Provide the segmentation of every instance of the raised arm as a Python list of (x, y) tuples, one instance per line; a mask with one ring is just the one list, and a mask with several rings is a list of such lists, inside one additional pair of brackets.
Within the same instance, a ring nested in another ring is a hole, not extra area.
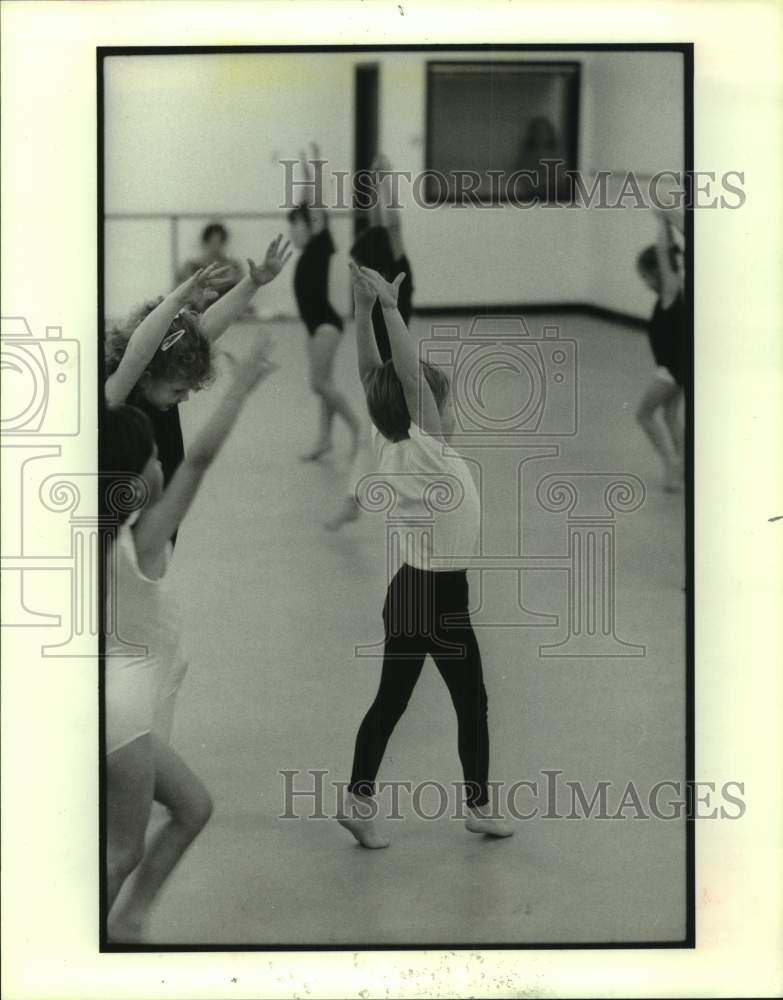
[[(304, 150), (300, 151), (300, 160), (307, 185), (307, 194), (303, 200), (309, 210), (312, 230), (315, 235), (325, 228), (327, 224), (327, 213), (326, 209), (315, 204), (315, 164), (322, 164), (326, 162), (322, 160), (320, 149), (317, 143), (313, 141), (310, 145), (310, 158)], [(321, 195), (321, 203), (323, 203), (323, 189)]]
[(360, 377), (363, 383), (368, 374), (383, 363), (378, 351), (372, 324), (372, 310), (377, 298), (377, 293), (374, 287), (352, 259), (349, 266), (354, 294), (358, 364)]
[(389, 337), (392, 363), (402, 386), (411, 421), (431, 436), (442, 439), (442, 431), (439, 413), (431, 390), (424, 375), (416, 347), (397, 308), (397, 294), (405, 276), (404, 272), (397, 275), (393, 283), (388, 283), (374, 270), (367, 268), (360, 269), (377, 291)]
[(200, 330), (207, 339), (214, 342), (245, 312), (255, 294), (261, 286), (271, 282), (280, 273), (292, 254), (289, 241), (282, 243), (283, 237), (280, 233), (270, 244), (262, 264), (258, 265), (251, 259), (247, 260), (249, 273), (228, 292), (208, 308), (200, 317)]
[(682, 274), (676, 266), (673, 259), (673, 254), (678, 245), (673, 236), (672, 227), (679, 222), (672, 213), (664, 211), (656, 211), (657, 232), (656, 241), (656, 253), (661, 281), (661, 303), (664, 308), (668, 308), (682, 291), (683, 283)]
[(226, 269), (218, 264), (213, 264), (196, 272), (180, 284), (151, 312), (144, 319), (132, 333), (118, 367), (107, 379), (105, 385), (105, 397), (108, 406), (112, 407), (124, 403), (144, 372), (177, 315), (188, 303), (197, 290), (208, 291), (220, 285)]
[(265, 337), (259, 337), (254, 343), (249, 357), (240, 364), (228, 354), (232, 369), (227, 388), (210, 420), (203, 426), (160, 500), (143, 511), (134, 529), (134, 537), (140, 561), (152, 561), (158, 557), (182, 521), (194, 498), (205, 474), (234, 426), (248, 396), (257, 385), (271, 374), (277, 367), (268, 359), (269, 344)]

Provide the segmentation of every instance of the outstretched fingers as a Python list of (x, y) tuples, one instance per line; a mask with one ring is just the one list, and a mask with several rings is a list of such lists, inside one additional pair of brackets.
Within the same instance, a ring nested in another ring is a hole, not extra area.
[(361, 294), (373, 299), (377, 297), (377, 288), (361, 270), (353, 260), (349, 260), (349, 271), (354, 289), (356, 293)]
[(406, 276), (406, 272), (400, 272), (395, 278), (393, 283), (388, 282), (376, 271), (370, 268), (362, 267), (361, 270), (367, 279), (373, 286), (378, 294), (385, 300), (396, 302), (399, 289)]
[(208, 288), (214, 288), (233, 283), (230, 274), (233, 267), (229, 264), (222, 265), (216, 262), (202, 269), (198, 275), (198, 284)]
[(293, 254), (293, 250), (291, 248), (290, 240), (286, 240), (285, 244), (279, 249), (278, 254), (281, 258), (281, 265), (284, 265), (291, 258)]
[(265, 256), (265, 262), (272, 266), (276, 266), (279, 271), (285, 265), (292, 255), (290, 247), (290, 240), (286, 240), (282, 247), (283, 234), (281, 233), (270, 243)]
[(277, 237), (271, 241), (267, 250), (266, 255), (267, 259), (279, 257), (280, 255), (280, 246), (283, 236), (280, 232)]
[(374, 283), (383, 282), (384, 280), (377, 270), (361, 265), (360, 270), (367, 279)]
[(231, 264), (222, 264), (216, 261), (208, 265), (201, 270), (201, 278), (211, 278), (223, 275), (231, 269)]

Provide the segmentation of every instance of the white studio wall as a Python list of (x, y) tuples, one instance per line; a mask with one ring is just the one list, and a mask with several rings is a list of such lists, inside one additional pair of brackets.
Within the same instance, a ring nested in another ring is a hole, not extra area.
[[(276, 233), (286, 228), (284, 172), (279, 160), (296, 158), (312, 139), (319, 140), (326, 155), (345, 170), (351, 167), (353, 120), (353, 54), (300, 55), (291, 54), (122, 57), (105, 60), (105, 214), (203, 213), (202, 217), (178, 222), (180, 261), (198, 254), (200, 230), (210, 221), (224, 219), (226, 213), (265, 213), (259, 220), (225, 220), (232, 236), (229, 253), (240, 260), (261, 255)], [(115, 319), (126, 315), (138, 302), (166, 292), (173, 282), (170, 223), (168, 219), (106, 219), (106, 314)], [(275, 283), (258, 296), (258, 313), (295, 315), (289, 264), (287, 280)], [(332, 269), (334, 303), (339, 310), (348, 310), (347, 284), (336, 261)], [(337, 246), (347, 253), (351, 219), (333, 212), (332, 221)]]
[[(649, 211), (630, 208), (577, 210), (542, 206), (486, 208), (442, 206), (428, 209), (411, 205), (406, 218), (406, 240), (410, 243), (412, 260), (427, 262), (417, 268), (417, 305), (498, 304), (584, 302), (645, 317), (651, 310), (650, 294), (635, 275), (636, 253), (654, 239), (654, 222)], [(644, 179), (663, 169), (681, 170), (684, 160), (682, 100), (683, 62), (678, 53), (545, 53), (525, 53), (525, 60), (577, 60), (582, 64), (579, 163), (587, 182), (595, 171), (609, 170), (620, 175), (633, 171)], [(381, 53), (381, 110), (382, 144), (399, 169), (424, 170), (427, 53)], [(477, 58), (473, 53), (447, 53), (450, 60)], [(520, 59), (519, 53), (494, 53), (493, 59)]]
[[(631, 170), (636, 173), (643, 188), (649, 178), (662, 170), (684, 170), (683, 59), (678, 53), (632, 53), (591, 54), (586, 63), (585, 78), (591, 83), (585, 95), (590, 127), (586, 132), (585, 169), (592, 171), (610, 171), (619, 178)], [(651, 211), (634, 208), (630, 199), (625, 209), (591, 210), (590, 217), (591, 304), (647, 318), (652, 309), (653, 298), (636, 274), (635, 262), (638, 252), (655, 239), (655, 223)], [(668, 187), (662, 181), (659, 189), (662, 196)]]
[[(426, 61), (445, 57), (437, 52), (281, 54), (112, 58), (105, 63), (105, 205), (107, 214), (162, 213), (161, 219), (106, 219), (106, 315), (120, 318), (142, 300), (167, 291), (172, 281), (172, 234), (169, 213), (204, 213), (177, 222), (177, 252), (181, 260), (196, 253), (202, 225), (231, 213), (264, 213), (261, 219), (225, 219), (232, 235), (230, 253), (241, 260), (259, 255), (275, 233), (285, 227), (283, 158), (295, 158), (311, 139), (317, 139), (331, 169), (349, 171), (353, 168), (354, 68), (358, 62), (377, 62), (380, 72), (380, 144), (397, 169), (418, 172), (425, 167)], [(417, 206), (403, 184), (405, 238), (416, 273), (416, 304), (422, 307), (586, 302), (642, 317), (650, 314), (651, 297), (635, 274), (635, 256), (655, 235), (649, 210), (619, 209)], [(525, 60), (575, 60), (581, 64), (579, 166), (588, 184), (594, 171), (635, 172), (644, 180), (661, 169), (683, 169), (682, 60), (678, 53), (545, 52), (524, 54)], [(330, 215), (338, 251), (332, 266), (332, 297), (338, 310), (348, 313), (350, 304), (345, 267), (352, 229), (349, 210)], [(259, 314), (295, 315), (290, 268), (287, 280), (274, 284), (258, 297)], [(484, 53), (448, 52), (448, 60), (486, 58)], [(493, 59), (520, 60), (519, 52), (493, 53)]]

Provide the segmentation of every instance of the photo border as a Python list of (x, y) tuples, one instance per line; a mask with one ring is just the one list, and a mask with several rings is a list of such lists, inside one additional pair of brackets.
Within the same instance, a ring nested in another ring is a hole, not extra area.
[[(695, 647), (694, 624), (694, 338), (692, 332), (687, 345), (686, 435), (685, 475), (686, 657), (684, 754), (686, 787), (685, 934), (682, 940), (615, 942), (550, 942), (470, 943), (437, 942), (393, 944), (386, 943), (230, 944), (122, 944), (107, 942), (105, 855), (106, 845), (104, 681), (105, 656), (104, 625), (105, 601), (100, 599), (98, 711), (99, 835), (99, 952), (103, 954), (126, 953), (337, 952), (508, 951), (676, 949), (696, 948), (695, 826), (693, 788), (695, 777)], [(104, 227), (104, 60), (114, 56), (223, 55), (301, 53), (451, 52), (460, 51), (481, 53), (504, 52), (678, 52), (683, 58), (684, 175), (687, 194), (691, 196), (694, 164), (694, 42), (635, 43), (499, 43), (324, 45), (280, 45), (96, 46), (97, 178), (97, 300), (98, 322), (97, 407), (99, 450), (103, 426), (103, 392), (105, 308)], [(686, 269), (685, 292), (686, 314), (691, 332), (694, 328), (694, 233), (692, 197), (687, 197), (685, 215)], [(99, 574), (99, 594), (104, 594), (105, 582), (102, 565)], [(579, 95), (583, 89), (580, 75)]]

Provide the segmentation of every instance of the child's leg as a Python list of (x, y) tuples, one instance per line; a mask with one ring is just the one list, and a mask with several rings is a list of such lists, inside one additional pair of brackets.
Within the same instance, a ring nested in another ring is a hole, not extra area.
[(387, 635), (381, 679), (376, 697), (361, 723), (356, 740), (352, 771), (345, 808), (338, 813), (338, 822), (352, 833), (362, 846), (369, 848), (384, 848), (390, 842), (377, 834), (371, 814), (361, 808), (375, 792), (375, 779), (392, 732), (404, 712), (420, 674), (426, 654), (414, 637), (391, 637)]
[[(319, 416), (318, 417), (318, 445), (325, 448), (331, 447), (331, 437), (334, 418), (336, 411), (329, 398), (325, 395), (321, 393), (317, 393), (318, 397)], [(314, 385), (316, 381), (315, 376), (311, 380), (311, 385)]]
[[(488, 793), (489, 743), (486, 690), (484, 684), (480, 650), (467, 610), (467, 601), (461, 606), (447, 598), (447, 605), (439, 609), (438, 614), (457, 612), (463, 618), (460, 624), (446, 624), (437, 619), (430, 652), (447, 686), (457, 715), (458, 727), (458, 748), (466, 790), (466, 801), (470, 811), (465, 823), (468, 831), (498, 837), (507, 837), (513, 834), (511, 827), (500, 816), (494, 815)], [(448, 646), (460, 648), (462, 652), (457, 656), (447, 650)]]
[(151, 734), (147, 733), (109, 754), (106, 763), (107, 841), (107, 902), (110, 911), (124, 882), (142, 860), (144, 849), (144, 838), (152, 804), (155, 773)]
[(677, 457), (674, 444), (667, 431), (656, 419), (657, 410), (669, 403), (680, 391), (673, 379), (668, 379), (657, 373), (637, 407), (636, 418), (642, 428), (663, 461), (666, 476), (665, 489), (672, 489), (678, 477)]
[(684, 426), (680, 414), (680, 406), (683, 396), (683, 390), (678, 385), (677, 392), (663, 405), (663, 414), (672, 442), (675, 454), (681, 462), (684, 454)]
[(327, 530), (334, 531), (338, 530), (347, 523), (357, 520), (361, 512), (359, 505), (353, 492), (348, 491), (343, 494), (340, 500), (337, 510), (325, 523)]
[(152, 742), (155, 765), (154, 798), (168, 808), (169, 816), (152, 839), (134, 876), (127, 895), (122, 901), (122, 911), (112, 915), (111, 934), (115, 940), (135, 941), (139, 939), (144, 921), (157, 894), (188, 848), (211, 817), (212, 804), (208, 791), (182, 759), (169, 745), (153, 735)]
[(468, 627), (443, 629), (440, 636), (451, 644), (461, 644), (466, 654), (458, 659), (433, 651), (433, 658), (440, 673), (447, 686), (456, 712), (458, 724), (458, 750), (466, 786), (466, 801), (469, 806), (485, 806), (488, 802), (489, 736), (488, 731), (487, 698), (484, 684), (481, 658), (476, 636), (469, 624)]
[(321, 417), (319, 427), (319, 438), (315, 449), (306, 457), (312, 460), (319, 458), (331, 448), (331, 431), (333, 414), (337, 413), (348, 425), (354, 440), (354, 450), (357, 445), (360, 427), (358, 420), (346, 398), (333, 384), (333, 365), (341, 334), (335, 327), (321, 326), (309, 341), (311, 389), (321, 400)]
[(366, 439), (366, 434), (363, 434), (355, 453), (351, 458), (345, 478), (343, 491), (336, 512), (324, 523), (327, 529), (333, 531), (337, 530), (347, 523), (356, 520), (362, 511), (357, 498), (357, 491), (363, 478), (376, 471), (370, 446)]
[(153, 734), (164, 743), (170, 743), (173, 726), (174, 711), (180, 688), (187, 672), (187, 662), (179, 650), (172, 662), (168, 665), (160, 681), (153, 726)]
[[(302, 457), (306, 460), (316, 460), (331, 449), (331, 443), (332, 427), (335, 411), (328, 398), (321, 394), (315, 393), (318, 397), (318, 436), (316, 444), (313, 450)], [(309, 369), (309, 377), (311, 389), (316, 393), (316, 386), (323, 377), (326, 370), (317, 347), (315, 336), (308, 336), (307, 342)]]
[(374, 782), (389, 740), (394, 729), (405, 710), (421, 672), (426, 653), (421, 649), (417, 650), (415, 637), (387, 637), (380, 683), (376, 697), (365, 716), (357, 734), (351, 779), (348, 789), (352, 794), (368, 797), (375, 793)]

